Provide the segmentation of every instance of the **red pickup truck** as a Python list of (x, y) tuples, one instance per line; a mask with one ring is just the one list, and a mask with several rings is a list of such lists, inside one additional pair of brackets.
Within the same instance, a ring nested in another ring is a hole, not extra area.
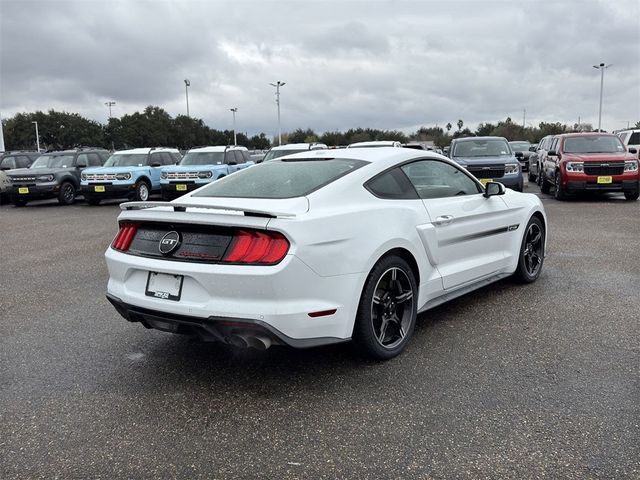
[(640, 191), (640, 175), (637, 151), (633, 148), (627, 149), (616, 135), (596, 132), (556, 135), (542, 163), (541, 176), (541, 191), (546, 194), (555, 185), (555, 197), (559, 200), (565, 200), (571, 193), (588, 192), (623, 192), (627, 200), (638, 200)]

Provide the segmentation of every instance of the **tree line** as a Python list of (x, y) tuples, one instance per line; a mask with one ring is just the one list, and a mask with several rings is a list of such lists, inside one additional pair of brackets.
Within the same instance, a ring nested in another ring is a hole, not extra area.
[[(6, 150), (36, 150), (36, 142), (33, 121), (38, 123), (41, 149), (59, 150), (82, 146), (92, 146), (115, 150), (140, 147), (161, 146), (176, 147), (183, 150), (204, 145), (229, 145), (233, 143), (233, 131), (212, 129), (201, 120), (181, 115), (172, 118), (162, 107), (148, 106), (143, 111), (125, 115), (119, 118), (112, 118), (104, 125), (75, 113), (59, 112), (52, 110), (47, 112), (19, 113), (3, 121)], [(359, 141), (391, 140), (407, 143), (414, 141), (431, 142), (441, 148), (449, 145), (452, 139), (465, 136), (501, 136), (510, 140), (526, 140), (534, 144), (547, 135), (579, 131), (593, 131), (591, 124), (569, 124), (542, 122), (536, 127), (516, 124), (509, 117), (497, 123), (482, 123), (473, 131), (460, 119), (456, 121), (456, 130), (450, 121), (443, 127), (422, 127), (410, 134), (395, 130), (364, 128), (352, 128), (346, 131), (330, 131), (319, 134), (310, 128), (304, 129), (300, 128), (283, 134), (283, 143), (320, 142), (332, 146), (343, 146)], [(264, 132), (250, 137), (237, 131), (237, 143), (251, 149), (267, 149), (271, 147), (271, 140)], [(640, 129), (640, 121), (635, 126)]]

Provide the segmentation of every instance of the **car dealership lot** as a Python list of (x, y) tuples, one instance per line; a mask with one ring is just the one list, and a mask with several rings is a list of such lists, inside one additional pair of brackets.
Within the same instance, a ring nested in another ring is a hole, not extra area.
[(129, 324), (118, 315), (105, 298), (107, 274), (102, 254), (116, 231), (117, 204), (90, 207), (82, 202), (61, 208), (54, 202), (35, 202), (23, 208), (0, 206), (1, 253), (0, 302), (3, 333), (0, 343), (0, 474), (4, 478), (138, 478), (143, 477), (222, 478), (304, 478), (499, 477), (632, 478), (640, 475), (639, 372), (640, 202), (626, 202), (622, 195), (558, 202), (549, 195), (542, 195), (550, 223), (546, 265), (538, 282), (525, 287), (505, 280), (420, 315), (414, 338), (403, 355), (382, 364), (354, 357), (348, 345), (305, 350), (275, 347), (263, 352), (202, 343)]

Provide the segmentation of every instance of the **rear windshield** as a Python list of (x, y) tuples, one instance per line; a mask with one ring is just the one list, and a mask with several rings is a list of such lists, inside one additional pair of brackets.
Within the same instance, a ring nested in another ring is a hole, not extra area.
[(67, 155), (47, 155), (41, 156), (32, 164), (31, 168), (37, 169), (38, 168), (65, 168), (73, 166), (73, 162), (74, 156), (72, 153)]
[(260, 164), (238, 172), (216, 181), (194, 194), (193, 197), (227, 197), (280, 199), (304, 196), (369, 163), (361, 160), (341, 159), (297, 159), (295, 160), (278, 160)]
[(265, 156), (263, 160), (264, 162), (278, 158), (287, 155), (304, 152), (309, 150), (307, 149), (290, 149), (288, 150), (270, 150)]
[(223, 164), (224, 160), (225, 152), (190, 152), (185, 155), (179, 165), (206, 165)]
[(564, 153), (617, 153), (624, 152), (625, 148), (618, 137), (613, 135), (611, 136), (593, 136), (575, 137), (565, 138), (563, 148)]
[(115, 153), (109, 158), (104, 165), (105, 167), (124, 166), (143, 166), (147, 164), (148, 154), (119, 154)]

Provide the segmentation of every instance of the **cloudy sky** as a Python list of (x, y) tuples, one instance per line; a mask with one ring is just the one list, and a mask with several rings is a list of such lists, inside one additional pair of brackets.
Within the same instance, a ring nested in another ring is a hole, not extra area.
[(603, 129), (620, 129), (640, 120), (640, 4), (637, 0), (483, 1), (324, 0), (272, 1), (170, 1), (106, 0), (61, 1), (0, 0), (0, 112), (5, 119), (19, 112), (54, 109), (75, 112), (104, 123), (109, 115), (105, 101), (114, 100), (113, 116), (120, 116), (154, 104), (163, 107), (173, 116), (186, 113), (184, 78), (190, 79), (189, 100), (191, 115), (203, 119), (212, 128), (231, 129), (231, 107), (237, 107), (238, 131), (277, 133), (275, 90), (269, 82), (285, 81), (281, 91), (282, 129), (311, 128), (319, 132), (360, 127), (413, 130), (418, 126), (444, 125), (460, 118), (473, 129), (481, 122), (496, 122), (509, 116), (521, 123), (526, 108), (526, 124), (537, 125), (540, 121), (588, 122), (597, 127), (600, 73), (591, 66), (603, 62), (614, 65), (605, 71)]

